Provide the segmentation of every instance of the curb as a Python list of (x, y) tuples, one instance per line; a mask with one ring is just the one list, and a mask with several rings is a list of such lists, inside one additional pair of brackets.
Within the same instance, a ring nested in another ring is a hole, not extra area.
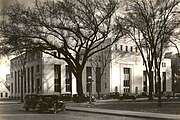
[(0, 104), (21, 104), (21, 102), (0, 102)]
[(118, 110), (113, 110), (103, 109), (91, 108), (77, 107), (73, 107), (67, 106), (67, 108), (66, 109), (70, 111), (86, 112), (91, 113), (104, 114), (109, 115), (124, 116), (130, 117), (143, 118), (159, 119), (162, 120), (162, 119), (167, 120), (180, 120), (180, 115), (168, 114), (157, 113), (141, 112), (128, 111)]

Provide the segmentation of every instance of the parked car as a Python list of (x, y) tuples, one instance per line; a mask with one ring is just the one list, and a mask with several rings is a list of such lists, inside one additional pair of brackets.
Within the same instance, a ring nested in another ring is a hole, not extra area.
[(72, 99), (72, 94), (70, 93), (63, 93), (65, 94), (61, 94), (62, 100), (65, 101), (71, 101)]
[[(82, 98), (80, 98), (79, 99), (78, 94), (73, 94), (73, 96), (72, 100), (75, 102), (85, 102), (89, 101), (89, 96), (85, 94), (84, 93)], [(91, 96), (92, 103), (93, 102), (97, 101), (95, 100), (97, 99), (93, 96)]]
[(145, 98), (149, 96), (147, 92), (142, 92), (138, 94), (137, 97), (140, 98)]
[(109, 92), (109, 97), (112, 99), (118, 99), (120, 94), (118, 93), (120, 92), (111, 92), (110, 94)]
[(173, 92), (171, 91), (168, 91), (164, 92), (164, 97), (171, 98), (169, 97), (173, 97)]
[(136, 95), (128, 93), (125, 93), (121, 96), (119, 96), (119, 100), (128, 99), (136, 100), (134, 99), (136, 99)]
[(38, 111), (39, 112), (47, 111), (55, 114), (56, 113), (61, 110), (61, 111), (65, 111), (66, 109), (65, 102), (62, 101), (60, 96), (58, 95), (39, 95), (39, 99), (37, 104), (37, 108), (36, 108)]
[(176, 92), (175, 91), (174, 96), (180, 98), (180, 93), (178, 92)]
[(103, 95), (102, 99), (104, 100), (109, 99), (118, 99), (120, 94), (118, 93), (120, 92), (110, 92), (110, 93)]
[(24, 104), (23, 108), (27, 111), (29, 111), (31, 109), (35, 109), (37, 104), (38, 99), (39, 101), (39, 96), (36, 94), (27, 94), (24, 98)]

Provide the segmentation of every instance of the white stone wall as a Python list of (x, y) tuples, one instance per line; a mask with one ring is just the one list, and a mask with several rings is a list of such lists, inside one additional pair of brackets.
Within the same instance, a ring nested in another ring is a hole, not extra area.
[[(123, 87), (124, 81), (124, 75), (123, 70), (126, 66), (126, 68), (130, 68), (130, 93), (138, 93), (143, 91), (143, 71), (145, 71), (145, 66), (143, 65), (143, 61), (141, 56), (138, 50), (136, 50), (136, 48), (132, 41), (127, 38), (124, 38), (124, 41), (123, 39), (118, 41), (112, 48), (112, 57), (113, 61), (111, 62), (110, 75), (111, 80), (110, 81), (110, 85), (111, 87), (110, 91), (113, 92), (117, 90), (118, 92), (123, 93), (124, 93)], [(163, 59), (162, 63), (165, 63), (166, 66), (165, 67), (161, 67), (161, 77), (163, 72), (166, 72), (166, 91), (172, 91), (171, 66), (171, 60), (169, 59)], [(147, 78), (147, 92), (149, 91), (148, 86), (149, 88), (149, 82)], [(161, 88), (163, 91), (163, 82), (161, 82), (162, 86), (161, 84), (162, 88)], [(155, 75), (155, 74), (156, 73), (152, 74)], [(117, 87), (116, 89), (114, 88)]]

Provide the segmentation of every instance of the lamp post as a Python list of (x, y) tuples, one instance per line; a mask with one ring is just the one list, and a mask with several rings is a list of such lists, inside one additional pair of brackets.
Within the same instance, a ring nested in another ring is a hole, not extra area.
[(92, 76), (88, 76), (88, 80), (89, 88), (89, 104), (91, 105), (92, 100), (91, 96), (92, 86)]

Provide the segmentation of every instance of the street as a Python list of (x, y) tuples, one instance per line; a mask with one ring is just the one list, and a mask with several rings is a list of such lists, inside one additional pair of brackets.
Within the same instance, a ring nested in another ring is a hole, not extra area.
[(28, 112), (23, 109), (22, 104), (2, 104), (4, 105), (0, 105), (0, 120), (59, 120), (57, 119), (66, 120), (148, 120), (150, 119), (140, 118), (134, 118), (130, 117), (116, 116), (111, 115), (97, 114), (91, 113), (79, 112), (75, 112), (69, 111), (61, 112), (61, 111), (56, 114), (44, 113), (39, 114), (38, 112), (34, 111), (28, 111)]

